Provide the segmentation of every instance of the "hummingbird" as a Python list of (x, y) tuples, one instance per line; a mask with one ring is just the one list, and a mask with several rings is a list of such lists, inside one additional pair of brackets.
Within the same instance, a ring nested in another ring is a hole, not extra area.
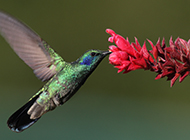
[(42, 115), (54, 109), (58, 106), (62, 105), (72, 97), (84, 83), (96, 68), (105, 56), (109, 55), (111, 52), (107, 51), (95, 50), (90, 50), (86, 52), (80, 57), (75, 61), (70, 63), (63, 60), (61, 56), (56, 53), (41, 37), (30, 28), (26, 25), (17, 19), (10, 15), (0, 10), (0, 33), (16, 53), (33, 71), (37, 78), (39, 78), (42, 82), (46, 81), (45, 85), (24, 105), (14, 113), (10, 116), (7, 122), (8, 127), (13, 131), (18, 133), (28, 128), (40, 119)]

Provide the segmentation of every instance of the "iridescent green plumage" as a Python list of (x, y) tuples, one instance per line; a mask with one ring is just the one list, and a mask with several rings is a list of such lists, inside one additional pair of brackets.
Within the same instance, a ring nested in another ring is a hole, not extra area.
[(107, 51), (93, 50), (89, 50), (77, 60), (71, 63), (66, 62), (43, 40), (33, 31), (28, 27), (16, 19), (9, 15), (3, 12), (0, 12), (0, 33), (10, 45), (13, 49), (18, 55), (26, 64), (32, 68), (36, 76), (43, 81), (48, 81), (27, 103), (13, 114), (9, 119), (7, 123), (10, 129), (16, 132), (20, 132), (26, 129), (36, 122), (43, 114), (49, 111), (54, 109), (58, 106), (64, 103), (73, 96), (76, 92), (84, 83), (88, 77), (94, 70), (106, 55), (111, 54)]

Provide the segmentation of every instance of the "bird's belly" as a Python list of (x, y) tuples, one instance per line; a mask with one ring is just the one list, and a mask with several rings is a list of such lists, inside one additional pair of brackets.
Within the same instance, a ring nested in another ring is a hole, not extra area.
[(57, 106), (61, 105), (68, 100), (66, 100), (67, 96), (69, 96), (70, 92), (71, 94), (71, 89), (65, 89), (61, 88), (63, 89), (58, 90), (54, 97), (52, 99)]

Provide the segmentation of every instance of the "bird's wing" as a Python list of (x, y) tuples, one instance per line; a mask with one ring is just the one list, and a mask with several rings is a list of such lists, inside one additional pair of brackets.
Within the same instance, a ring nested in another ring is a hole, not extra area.
[(43, 81), (47, 81), (48, 80), (59, 71), (64, 67), (65, 61), (56, 53), (54, 51), (46, 42), (42, 40), (38, 34), (37, 34), (27, 26), (13, 17), (1, 11), (0, 12), (0, 34), (2, 35), (12, 48), (23, 61), (29, 66), (33, 69), (33, 71), (37, 77)]

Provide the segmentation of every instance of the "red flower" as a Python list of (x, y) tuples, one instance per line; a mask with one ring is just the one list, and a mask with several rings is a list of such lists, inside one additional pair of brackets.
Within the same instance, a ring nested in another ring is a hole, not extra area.
[(135, 39), (135, 43), (130, 43), (128, 39), (129, 38), (125, 39), (121, 36), (117, 34), (112, 30), (107, 28), (106, 32), (110, 34), (112, 36), (107, 40), (110, 42), (115, 42), (116, 46), (113, 45), (109, 47), (110, 51), (112, 51), (112, 55), (111, 53), (109, 57), (109, 62), (117, 68), (118, 68), (118, 72), (125, 71), (122, 73), (127, 73), (133, 70), (140, 69), (150, 70), (155, 72), (158, 73), (158, 74), (155, 79), (159, 79), (167, 76), (167, 80), (171, 80), (171, 86), (174, 86), (173, 85), (179, 76), (179, 80), (181, 83), (188, 74), (189, 76), (190, 70), (190, 39), (188, 42), (178, 37), (174, 43), (171, 36), (169, 44), (169, 47), (166, 47), (165, 41), (164, 37), (161, 44), (160, 40), (159, 38), (155, 46), (149, 39), (148, 41), (152, 48), (153, 49), (148, 51), (146, 47), (146, 43), (144, 43), (142, 47), (140, 45), (136, 37)]

